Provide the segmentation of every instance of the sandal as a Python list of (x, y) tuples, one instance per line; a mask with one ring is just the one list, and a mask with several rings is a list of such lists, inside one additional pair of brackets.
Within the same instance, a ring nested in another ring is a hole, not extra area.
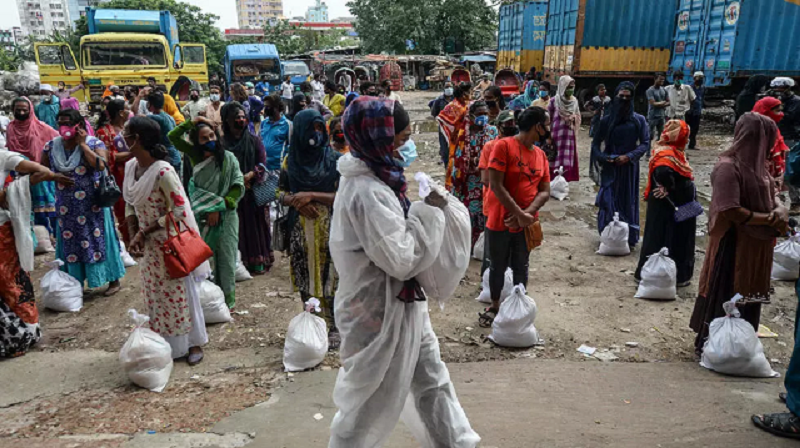
[(494, 320), (496, 317), (499, 310), (497, 310), (490, 308), (485, 308), (484, 313), (478, 313), (479, 319), (479, 326), (483, 328), (491, 328)]
[(800, 440), (800, 419), (792, 413), (776, 413), (774, 414), (753, 415), (751, 418), (753, 423), (759, 428), (776, 436)]
[(105, 292), (102, 294), (106, 297), (110, 297), (114, 295), (120, 291), (121, 289), (121, 284), (118, 282), (115, 283), (117, 284), (113, 286), (111, 285), (115, 282), (110, 282), (109, 286)]

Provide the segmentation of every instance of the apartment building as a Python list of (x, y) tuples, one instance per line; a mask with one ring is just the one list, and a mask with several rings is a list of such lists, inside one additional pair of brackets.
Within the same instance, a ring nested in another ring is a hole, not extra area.
[(25, 35), (31, 35), (37, 38), (43, 38), (51, 34), (57, 30), (62, 31), (71, 26), (70, 18), (66, 0), (17, 0), (17, 4), (22, 30)]
[(239, 29), (259, 29), (270, 23), (270, 20), (283, 18), (283, 7), (282, 0), (236, 0), (236, 5)]

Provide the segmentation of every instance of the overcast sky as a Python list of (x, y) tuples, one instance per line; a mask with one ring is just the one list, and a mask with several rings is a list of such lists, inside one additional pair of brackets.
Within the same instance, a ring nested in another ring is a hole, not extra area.
[[(235, 0), (184, 0), (188, 3), (198, 6), (207, 12), (214, 13), (220, 17), (217, 26), (221, 29), (237, 27)], [(308, 7), (315, 4), (317, 0), (283, 0), (284, 10), (284, 16), (289, 17), (304, 15)], [(329, 10), (329, 17), (334, 18), (346, 16), (350, 16), (348, 8), (345, 5), (348, 0), (326, 0)], [(11, 8), (10, 14), (7, 13), (0, 15), (0, 29), (6, 29), (20, 24), (17, 8)], [(10, 2), (13, 0), (1, 0)]]

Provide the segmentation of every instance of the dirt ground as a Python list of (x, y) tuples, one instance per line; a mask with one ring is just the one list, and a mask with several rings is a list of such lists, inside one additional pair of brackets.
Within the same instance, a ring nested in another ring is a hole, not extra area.
[[(154, 394), (133, 387), (115, 370), (114, 359), (132, 328), (126, 313), (131, 307), (144, 311), (138, 266), (130, 269), (123, 281), (123, 291), (108, 299), (101, 294), (88, 294), (81, 312), (70, 314), (41, 310), (42, 341), (28, 356), (0, 362), (0, 379), (15, 373), (14, 380), (0, 382), (0, 397), (17, 388), (15, 399), (0, 401), (0, 447), (21, 437), (39, 441), (58, 436), (98, 434), (131, 434), (142, 431), (201, 432), (231, 413), (268, 400), (271, 388), (279, 381), (288, 381), (281, 364), (284, 333), (291, 318), (302, 310), (299, 296), (292, 292), (287, 259), (277, 254), (271, 273), (237, 285), (237, 305), (232, 323), (209, 326), (210, 341), (206, 349), (206, 362), (194, 369), (178, 366), (164, 394)], [(494, 346), (484, 338), (490, 332), (478, 327), (477, 314), (483, 306), (474, 300), (480, 292), (479, 262), (474, 259), (458, 290), (442, 312), (434, 303), (430, 307), (433, 325), (440, 339), (444, 361), (455, 363), (530, 358), (562, 359), (577, 362), (601, 362), (575, 351), (582, 343), (597, 348), (599, 353), (616, 357), (616, 362), (650, 362), (693, 361), (693, 332), (687, 327), (697, 292), (696, 280), (690, 287), (679, 290), (679, 299), (672, 302), (653, 302), (633, 299), (636, 287), (632, 277), (639, 257), (638, 249), (628, 257), (612, 258), (595, 255), (600, 239), (595, 228), (594, 185), (587, 175), (589, 140), (587, 127), (582, 128), (579, 139), (582, 180), (570, 185), (570, 196), (565, 202), (550, 201), (541, 214), (546, 243), (531, 255), (529, 293), (539, 306), (536, 324), (546, 344), (535, 349), (513, 350)], [(774, 339), (762, 339), (768, 359), (781, 371), (788, 363), (793, 343), (794, 315), (797, 302), (792, 284), (775, 282), (774, 302), (763, 309), (762, 322), (780, 335)], [(410, 193), (417, 195), (412, 172), (423, 171), (441, 180), (444, 170), (438, 162), (438, 136), (426, 104), (435, 94), (424, 92), (411, 92), (401, 95), (412, 116), (420, 158), (409, 171)], [(711, 196), (709, 176), (718, 155), (732, 140), (732, 127), (704, 121), (699, 140), (700, 150), (689, 154), (701, 198), (707, 204)], [(73, 363), (48, 363), (47, 359), (79, 359), (89, 353), (105, 354), (96, 371), (88, 370), (81, 381), (69, 382), (62, 378)], [(704, 256), (706, 219), (702, 217), (698, 226), (696, 273), (701, 269)], [(47, 269), (42, 263), (53, 256), (38, 256), (35, 285)], [(319, 370), (337, 369), (338, 357), (331, 353)], [(38, 381), (55, 381), (42, 393)], [(39, 369), (52, 370), (52, 374), (42, 376)], [(634, 349), (625, 345), (629, 342), (639, 343)], [(646, 213), (642, 205), (642, 228)]]

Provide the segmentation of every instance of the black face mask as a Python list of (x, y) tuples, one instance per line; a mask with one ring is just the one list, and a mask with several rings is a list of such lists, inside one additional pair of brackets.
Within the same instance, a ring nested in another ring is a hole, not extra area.
[(540, 142), (544, 142), (550, 139), (551, 137), (551, 132), (549, 129), (545, 129), (545, 132), (540, 134)]
[(244, 120), (238, 120), (234, 121), (234, 128), (238, 130), (243, 130), (246, 126), (246, 121)]
[(269, 117), (273, 115), (273, 113), (274, 109), (271, 107), (267, 107), (265, 106), (263, 110), (265, 116)]
[(30, 116), (30, 114), (28, 113), (21, 112), (15, 111), (14, 114), (14, 118), (17, 120), (23, 121), (27, 120)]
[(502, 127), (504, 136), (508, 137), (517, 135), (519, 131), (517, 127), (515, 126), (509, 126), (505, 127), (506, 126)]
[(337, 143), (341, 144), (345, 143), (345, 138), (343, 132), (336, 132), (332, 134), (332, 138), (335, 143)]
[(199, 96), (197, 95), (191, 95), (191, 97), (190, 97), (192, 101), (197, 101), (199, 100)]
[(497, 106), (497, 101), (486, 101), (487, 107), (491, 109), (496, 108)]

